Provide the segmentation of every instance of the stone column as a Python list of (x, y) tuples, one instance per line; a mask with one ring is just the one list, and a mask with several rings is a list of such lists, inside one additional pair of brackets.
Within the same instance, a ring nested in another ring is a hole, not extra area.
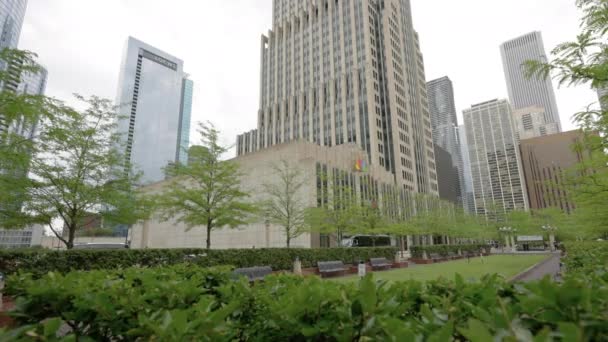
[(427, 236), (428, 242), (429, 240), (429, 244), (430, 246), (434, 245), (433, 236), (432, 234), (431, 234)]
[(550, 249), (553, 253), (555, 250), (555, 236), (552, 232), (549, 236)]
[(413, 239), (412, 235), (407, 235), (406, 239), (407, 243), (407, 250), (410, 251), (411, 251), (411, 248), (413, 244)]
[(510, 248), (510, 243), (509, 238), (506, 234), (505, 237), (505, 249), (508, 251)]
[(510, 236), (511, 242), (511, 247), (513, 252), (516, 252), (515, 239), (514, 235), (512, 235)]

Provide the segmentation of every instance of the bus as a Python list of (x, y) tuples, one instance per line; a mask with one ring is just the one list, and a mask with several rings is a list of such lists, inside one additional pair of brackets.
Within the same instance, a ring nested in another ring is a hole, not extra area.
[(355, 235), (350, 237), (343, 239), (341, 243), (342, 247), (354, 248), (359, 247), (389, 247), (393, 245), (392, 241), (390, 237), (386, 235)]

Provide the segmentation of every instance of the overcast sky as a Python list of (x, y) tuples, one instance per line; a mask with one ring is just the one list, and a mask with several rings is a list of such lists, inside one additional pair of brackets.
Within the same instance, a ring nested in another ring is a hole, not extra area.
[[(94, 95), (115, 99), (122, 52), (127, 37), (131, 35), (184, 60), (185, 68), (195, 83), (192, 121), (211, 120), (221, 129), (226, 143), (234, 143), (236, 134), (255, 128), (259, 101), (260, 36), (271, 28), (271, 0), (95, 0), (30, 0), (20, 42), (20, 48), (37, 52), (41, 63), (49, 70), (47, 95), (71, 102), (71, 94)], [(578, 13), (574, 5), (575, 0), (412, 0), (415, 27), (419, 31), (428, 80), (448, 75), (454, 83), (460, 124), (463, 110), (472, 104), (507, 96), (499, 49), (502, 42), (534, 30), (542, 31), (547, 53), (559, 42), (574, 39), (578, 31)], [(555, 89), (564, 130), (575, 127), (570, 123), (571, 115), (598, 99), (591, 90), (584, 87), (575, 89)]]

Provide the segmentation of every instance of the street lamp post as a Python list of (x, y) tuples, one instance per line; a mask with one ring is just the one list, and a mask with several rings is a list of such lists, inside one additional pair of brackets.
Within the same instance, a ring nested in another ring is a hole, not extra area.
[(555, 232), (557, 229), (557, 227), (549, 225), (545, 225), (541, 228), (545, 231), (549, 233), (549, 239), (550, 249), (553, 253), (555, 250)]
[(505, 227), (507, 226), (499, 228), (499, 231), (504, 234), (505, 241), (505, 245), (508, 251), (510, 248), (512, 253), (515, 251), (515, 243), (512, 235), (510, 234), (516, 231), (511, 227)]

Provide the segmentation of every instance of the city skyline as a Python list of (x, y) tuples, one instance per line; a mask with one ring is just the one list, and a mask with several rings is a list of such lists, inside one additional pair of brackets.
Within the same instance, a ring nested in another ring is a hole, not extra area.
[[(210, 120), (216, 123), (226, 143), (235, 143), (235, 135), (255, 126), (259, 100), (259, 34), (268, 30), (268, 23), (272, 22), (272, 1), (226, 1), (219, 4), (189, 5), (180, 6), (179, 14), (159, 1), (151, 0), (144, 6), (120, 1), (88, 2), (84, 4), (61, 0), (50, 2), (30, 0), (20, 47), (39, 52), (41, 64), (48, 66), (50, 76), (47, 94), (71, 102), (71, 93), (95, 94), (112, 99), (115, 95), (122, 42), (130, 34), (191, 61), (188, 68), (197, 84), (194, 96), (193, 121)], [(419, 33), (428, 80), (446, 75), (450, 76), (457, 90), (456, 105), (460, 123), (462, 109), (486, 99), (507, 96), (500, 58), (499, 45), (506, 40), (533, 30), (543, 31), (547, 51), (558, 43), (574, 38), (578, 30), (578, 13), (570, 0), (544, 1), (540, 4), (531, 5), (522, 0), (498, 5), (503, 11), (499, 16), (491, 5), (478, 1), (468, 1), (458, 5), (465, 18), (449, 18), (450, 9), (457, 4), (441, 2), (446, 10), (438, 14), (435, 8), (441, 1), (426, 1), (414, 0), (412, 4), (415, 15), (414, 24)], [(585, 88), (557, 90), (558, 104), (565, 130), (575, 127), (567, 122), (570, 115), (597, 100), (595, 93)], [(466, 18), (482, 12), (485, 16), (481, 20), (489, 25), (481, 32), (473, 29)], [(518, 25), (506, 25), (505, 13), (511, 13), (524, 7), (529, 13), (519, 19)], [(106, 14), (115, 18), (113, 27), (100, 30), (94, 28)], [(443, 20), (448, 27), (458, 21), (457, 29), (448, 31), (437, 28), (437, 20)], [(557, 24), (539, 15), (547, 11), (563, 19)], [(59, 22), (52, 19), (67, 9), (79, 15), (68, 16)], [(470, 51), (462, 57), (446, 54), (444, 50)], [(227, 18), (242, 17), (236, 25), (226, 26)], [(208, 54), (210, 47), (226, 52), (221, 54)], [(48, 42), (48, 34), (63, 37), (52, 42)], [(156, 25), (162, 19), (174, 25)], [(227, 69), (216, 67), (224, 63), (232, 66)], [(205, 35), (198, 32), (222, 32)], [(475, 9), (471, 14), (465, 9)]]

